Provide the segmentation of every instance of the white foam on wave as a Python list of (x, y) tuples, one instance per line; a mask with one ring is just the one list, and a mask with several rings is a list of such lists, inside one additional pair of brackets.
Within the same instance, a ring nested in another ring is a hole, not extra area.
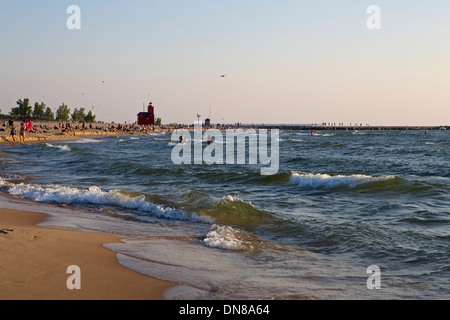
[(303, 142), (306, 140), (298, 139), (290, 139), (290, 141), (295, 142)]
[(245, 201), (241, 199), (237, 196), (227, 195), (222, 198), (222, 201), (226, 203), (233, 202), (239, 202), (247, 204), (253, 207), (255, 207), (254, 206), (251, 201)]
[(162, 205), (157, 204), (146, 200), (144, 195), (133, 197), (125, 194), (118, 190), (104, 191), (94, 185), (88, 189), (82, 189), (70, 187), (54, 185), (42, 186), (44, 185), (26, 184), (23, 183), (17, 184), (12, 183), (0, 177), (0, 187), (3, 187), (7, 193), (39, 202), (54, 203), (71, 205), (76, 204), (112, 205), (128, 209), (133, 209), (143, 213), (147, 213), (159, 217), (176, 220), (187, 220), (201, 222), (210, 222), (209, 218), (197, 215), (196, 213), (191, 213), (183, 210), (179, 210)]
[(248, 238), (248, 234), (244, 231), (236, 229), (230, 226), (222, 225), (213, 225), (203, 241), (209, 247), (224, 249), (229, 250), (247, 250), (253, 248), (252, 241), (244, 238)]
[(83, 138), (78, 140), (72, 141), (67, 141), (66, 143), (74, 144), (78, 144), (95, 143), (99, 143), (103, 142), (100, 140), (87, 138)]
[(391, 175), (387, 176), (381, 176), (377, 177), (366, 175), (361, 174), (343, 175), (339, 175), (333, 176), (326, 174), (316, 174), (304, 173), (292, 172), (291, 174), (290, 183), (298, 186), (302, 188), (334, 188), (343, 186), (354, 187), (363, 184), (378, 181), (386, 180), (391, 179), (396, 177)]
[(64, 152), (71, 151), (71, 148), (69, 146), (65, 145), (53, 145), (49, 143), (46, 143), (46, 146), (53, 148), (55, 148), (60, 149), (56, 152)]

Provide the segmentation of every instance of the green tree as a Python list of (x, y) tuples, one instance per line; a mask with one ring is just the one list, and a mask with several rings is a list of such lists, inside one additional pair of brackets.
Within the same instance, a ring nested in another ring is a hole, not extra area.
[(41, 120), (45, 118), (45, 103), (42, 102), (40, 105), (37, 101), (34, 106), (33, 115), (34, 118)]
[(85, 108), (80, 108), (78, 116), (79, 118), (78, 122), (79, 121), (84, 122), (86, 117)]
[(71, 117), (72, 119), (72, 121), (77, 122), (84, 121), (85, 117), (86, 119), (85, 108), (76, 109), (78, 108), (76, 108), (73, 113)]
[(56, 114), (56, 120), (68, 122), (70, 117), (70, 110), (67, 105), (65, 105), (64, 103), (57, 109)]
[(44, 115), (44, 119), (47, 121), (53, 121), (55, 118), (55, 116), (52, 110), (48, 107), (47, 108)]
[(71, 116), (71, 120), (74, 122), (80, 121), (79, 120), (79, 112), (77, 108), (75, 108)]
[(32, 114), (32, 108), (30, 105), (29, 99), (25, 98), (22, 102), (22, 100), (19, 100), (15, 103), (17, 103), (18, 107), (12, 108), (10, 114), (22, 119), (27, 119), (31, 118)]
[(161, 125), (162, 120), (160, 119), (162, 118), (157, 118), (155, 124), (156, 125)]
[(93, 111), (89, 111), (87, 115), (85, 116), (84, 121), (88, 123), (92, 123), (96, 121), (95, 120), (96, 116), (91, 112)]

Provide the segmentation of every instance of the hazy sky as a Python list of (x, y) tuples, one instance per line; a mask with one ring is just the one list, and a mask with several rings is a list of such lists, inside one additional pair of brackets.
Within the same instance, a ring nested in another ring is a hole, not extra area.
[[(309, 1), (291, 0), (154, 0), (124, 1), (0, 0), (0, 109), (7, 114), (18, 99), (28, 98), (33, 102), (42, 101), (55, 110), (63, 102), (71, 108), (85, 107), (89, 111), (93, 105), (98, 121), (136, 121), (136, 116), (151, 99), (156, 106), (156, 115), (166, 123), (173, 122), (192, 123), (199, 112), (204, 119), (210, 112), (214, 123), (304, 123), (339, 122), (381, 125), (450, 125), (450, 0), (398, 0), (394, 1), (336, 0)], [(66, 11), (71, 4), (81, 7), (81, 30), (69, 30), (65, 23), (70, 16)], [(369, 30), (366, 23), (370, 15), (366, 11), (371, 4), (381, 8), (381, 30)]]

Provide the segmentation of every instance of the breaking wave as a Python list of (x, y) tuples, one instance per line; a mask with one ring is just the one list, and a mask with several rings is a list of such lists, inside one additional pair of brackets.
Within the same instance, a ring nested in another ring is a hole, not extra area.
[(228, 226), (224, 225), (218, 225), (214, 224), (211, 229), (206, 236), (203, 241), (209, 247), (219, 248), (222, 249), (236, 251), (250, 251), (255, 249), (259, 241), (255, 235), (249, 232)]
[(334, 188), (346, 186), (347, 187), (355, 187), (363, 184), (375, 182), (388, 180), (396, 178), (396, 177), (392, 175), (384, 176), (378, 176), (378, 177), (360, 174), (344, 175), (337, 175), (333, 176), (326, 174), (315, 174), (305, 173), (291, 172), (290, 183), (296, 185), (302, 188)]
[(254, 207), (252, 203), (247, 201), (242, 200), (236, 196), (228, 195), (223, 197), (223, 199), (219, 201), (211, 208), (202, 210), (200, 213), (207, 216), (213, 221), (227, 224), (247, 228), (257, 227), (263, 224), (269, 223), (272, 219), (271, 213), (261, 211)]
[(234, 228), (230, 226), (214, 224), (206, 236), (203, 240), (206, 246), (213, 248), (217, 248), (227, 250), (235, 251), (248, 252), (256, 250), (263, 247), (270, 246), (270, 244), (260, 238), (252, 233), (238, 228)]
[(65, 145), (53, 145), (49, 143), (44, 144), (48, 147), (60, 149), (56, 152), (64, 152), (71, 151), (71, 148), (69, 146)]
[(23, 184), (25, 183), (15, 184), (10, 182), (0, 177), (0, 190), (9, 194), (32, 200), (39, 202), (72, 205), (108, 205), (115, 206), (126, 209), (133, 209), (143, 213), (150, 214), (158, 217), (176, 220), (186, 220), (209, 223), (210, 221), (207, 217), (203, 217), (191, 212), (176, 209), (163, 205), (147, 201), (144, 195), (133, 196), (128, 194), (124, 191), (116, 190), (104, 191), (95, 186), (85, 189), (54, 185), (49, 185)]
[(68, 141), (64, 143), (77, 144), (94, 143), (102, 143), (103, 141), (95, 139), (89, 138), (83, 138), (78, 140), (72, 141)]

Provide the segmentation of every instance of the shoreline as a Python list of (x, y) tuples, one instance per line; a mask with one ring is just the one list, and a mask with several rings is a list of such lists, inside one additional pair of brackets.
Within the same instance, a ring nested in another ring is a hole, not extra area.
[[(130, 135), (143, 135), (147, 133), (139, 132), (115, 132), (93, 131), (89, 130), (91, 131), (75, 132), (75, 134), (61, 133), (51, 132), (53, 133), (25, 133), (25, 143), (55, 142), (76, 141), (85, 138), (105, 137), (109, 136)], [(0, 134), (0, 143), (21, 144), (20, 138), (17, 134), (15, 138), (17, 140), (14, 142), (8, 131), (2, 131)]]
[[(167, 291), (176, 289), (180, 285), (152, 278), (122, 266), (118, 261), (116, 253), (104, 247), (105, 244), (122, 242), (119, 236), (44, 227), (37, 225), (51, 216), (47, 214), (39, 212), (0, 208), (0, 267), (0, 300), (167, 300), (166, 295)], [(73, 265), (79, 266), (81, 271), (81, 290), (69, 290), (66, 283), (71, 275), (67, 273), (67, 268)]]
[[(25, 132), (25, 143), (41, 142), (68, 141), (75, 141), (83, 138), (92, 137), (118, 136), (127, 135), (145, 135), (151, 133), (163, 132), (170, 131), (166, 128), (155, 128), (152, 130), (148, 127), (133, 125), (129, 124), (127, 125), (111, 123), (98, 123), (92, 124), (88, 124), (84, 129), (82, 123), (44, 122), (32, 122), (37, 132)], [(2, 126), (0, 123), (0, 143), (21, 144), (19, 133), (21, 122), (17, 121), (13, 121), (16, 128), (15, 143), (13, 140), (10, 133), (10, 128), (4, 120)]]
[[(141, 135), (144, 133), (114, 133), (92, 132), (77, 132), (77, 135), (61, 134), (43, 134), (31, 136), (25, 136), (25, 143), (55, 142), (76, 141), (85, 138), (105, 137), (109, 136), (130, 135)], [(15, 143), (10, 136), (0, 135), (0, 143), (21, 144), (20, 140), (17, 136)]]
[[(157, 127), (153, 130), (144, 126), (109, 123), (94, 123), (95, 127), (80, 128), (81, 124), (77, 123), (39, 122), (33, 123), (39, 132), (25, 133), (25, 143), (55, 142), (74, 141), (85, 138), (90, 138), (111, 136), (134, 135), (147, 135), (153, 133), (174, 131), (178, 128), (162, 127)], [(240, 126), (212, 127), (221, 130), (226, 130), (227, 128), (254, 129), (270, 129), (289, 130), (312, 131), (418, 131), (433, 131), (448, 130), (450, 126), (363, 126), (355, 125), (351, 126), (337, 125), (292, 125), (288, 124), (280, 125), (241, 125)], [(19, 134), (15, 136), (16, 141), (14, 142), (5, 123), (0, 128), (0, 143), (21, 144)], [(70, 125), (71, 129), (64, 132), (62, 130), (66, 124)], [(20, 122), (15, 121), (16, 128), (20, 128)], [(193, 130), (183, 125), (179, 129), (184, 129)], [(202, 127), (203, 130), (209, 127)]]
[[(53, 217), (47, 210), (37, 211), (7, 206), (0, 198), (0, 265), (0, 300), (171, 300), (191, 289), (172, 282), (156, 279), (121, 265), (117, 257), (117, 253), (104, 246), (107, 244), (122, 243), (123, 236), (53, 227), (41, 226), (42, 222)], [(90, 138), (113, 136), (136, 136), (168, 131), (167, 129), (131, 131), (108, 131), (100, 129), (92, 129), (67, 133), (56, 130), (43, 133), (25, 133), (25, 143), (63, 142), (74, 141)], [(70, 275), (66, 272), (69, 265), (77, 265), (71, 258), (72, 253), (85, 267), (80, 266), (82, 275), (82, 290), (68, 290), (66, 282)], [(18, 134), (14, 143), (8, 131), (0, 131), (0, 144), (22, 145)], [(111, 124), (101, 124), (104, 129)], [(85, 270), (90, 273), (88, 277)]]

